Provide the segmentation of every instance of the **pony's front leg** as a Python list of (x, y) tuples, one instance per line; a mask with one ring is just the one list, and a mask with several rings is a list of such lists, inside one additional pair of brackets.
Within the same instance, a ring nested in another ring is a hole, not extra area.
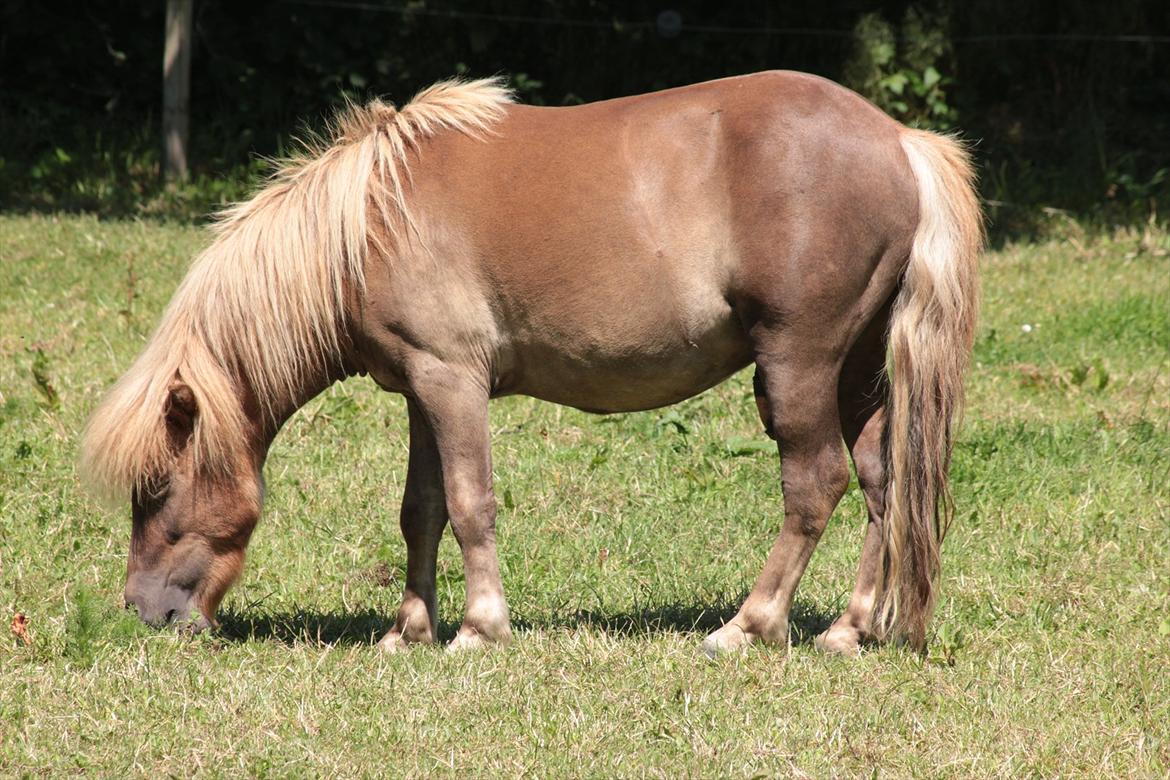
[(405, 490), (400, 515), (400, 524), (407, 548), (407, 569), (404, 595), (394, 626), (378, 644), (385, 651), (396, 652), (409, 644), (434, 642), (437, 636), (436, 562), (438, 546), (447, 520), (447, 513), (439, 455), (434, 435), (422, 411), (414, 400), (407, 400), (410, 434), (410, 448)]
[(464, 620), (449, 649), (507, 643), (511, 637), (510, 620), (500, 577), (495, 534), (496, 504), (492, 483), (488, 403), (489, 396), (485, 386), (459, 369), (429, 360), (424, 365), (412, 367), (410, 374), (411, 391), (433, 434), (439, 459), (447, 516), (462, 553), (465, 574), (466, 600)]

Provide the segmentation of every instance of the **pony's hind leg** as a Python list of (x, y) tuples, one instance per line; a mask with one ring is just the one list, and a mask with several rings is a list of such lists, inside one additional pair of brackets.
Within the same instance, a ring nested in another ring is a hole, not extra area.
[(886, 474), (881, 441), (885, 424), (884, 405), (888, 389), (888, 379), (885, 370), (887, 312), (876, 318), (851, 352), (843, 368), (838, 391), (842, 434), (852, 458), (867, 510), (868, 520), (854, 589), (846, 609), (828, 629), (816, 638), (815, 643), (820, 650), (852, 656), (859, 653), (861, 644), (872, 637), (872, 617), (878, 584), (885, 505)]
[(447, 519), (440, 460), (434, 435), (422, 412), (414, 401), (407, 400), (410, 430), (410, 448), (405, 490), (400, 515), (400, 524), (407, 548), (407, 569), (404, 595), (394, 626), (378, 644), (382, 649), (393, 652), (415, 643), (433, 643), (437, 637), (436, 560), (438, 547)]
[(738, 649), (756, 641), (783, 642), (788, 639), (788, 618), (797, 585), (835, 507), (848, 486), (849, 474), (841, 441), (836, 392), (839, 364), (832, 358), (817, 360), (789, 358), (810, 353), (791, 343), (788, 350), (779, 345), (757, 354), (760, 411), (768, 431), (778, 442), (782, 464), (782, 486), (785, 516), (781, 531), (750, 594), (732, 620), (704, 640), (703, 649), (709, 655)]
[(885, 511), (885, 473), (881, 450), (881, 440), (884, 418), (883, 411), (879, 410), (870, 416), (863, 429), (850, 448), (869, 517), (859, 563), (856, 584), (846, 609), (827, 630), (815, 639), (816, 646), (823, 651), (857, 656), (863, 642), (872, 637), (872, 617), (878, 584), (881, 551), (882, 523)]

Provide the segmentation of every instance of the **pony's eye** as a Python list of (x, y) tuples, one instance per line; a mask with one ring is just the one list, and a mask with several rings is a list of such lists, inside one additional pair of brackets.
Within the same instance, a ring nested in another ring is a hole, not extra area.
[(166, 498), (170, 488), (170, 481), (169, 477), (160, 477), (151, 485), (151, 497), (155, 500), (162, 502)]
[(162, 509), (168, 496), (170, 484), (168, 479), (161, 478), (153, 481), (148, 485), (136, 491), (132, 499), (135, 516), (144, 520), (153, 516)]

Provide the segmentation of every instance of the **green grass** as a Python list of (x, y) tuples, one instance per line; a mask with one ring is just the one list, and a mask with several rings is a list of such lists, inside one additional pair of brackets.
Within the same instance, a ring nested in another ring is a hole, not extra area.
[[(1158, 229), (1006, 248), (986, 258), (984, 320), (977, 344), (967, 421), (954, 459), (958, 517), (945, 549), (945, 578), (931, 655), (925, 661), (897, 647), (875, 647), (856, 662), (819, 655), (809, 639), (839, 612), (850, 591), (865, 520), (856, 490), (844, 499), (797, 594), (792, 648), (761, 648), (710, 663), (697, 652), (703, 633), (731, 615), (761, 565), (781, 518), (777, 458), (749, 444), (762, 439), (746, 373), (674, 410), (601, 418), (516, 397), (495, 403), (493, 420), (503, 578), (519, 631), (507, 650), (453, 656), (429, 647), (390, 658), (372, 648), (398, 606), (405, 553), (396, 522), (407, 452), (405, 404), (359, 379), (333, 388), (293, 418), (267, 463), (268, 502), (243, 578), (224, 603), (222, 631), (192, 639), (143, 629), (118, 610), (129, 530), (126, 510), (105, 510), (81, 492), (74, 471), (78, 430), (103, 390), (129, 365), (205, 234), (188, 227), (74, 217), (0, 217), (0, 619), (26, 613), (32, 646), (0, 635), (0, 775), (111, 775), (618, 776), (1165, 776), (1170, 764), (1170, 238)], [(446, 539), (439, 569), (441, 634), (452, 636), (462, 607), (462, 573), (455, 544)]]

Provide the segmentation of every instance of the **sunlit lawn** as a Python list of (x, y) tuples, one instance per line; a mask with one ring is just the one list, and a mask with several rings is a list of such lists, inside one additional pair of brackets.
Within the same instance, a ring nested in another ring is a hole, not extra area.
[[(74, 471), (78, 431), (101, 393), (129, 365), (205, 234), (191, 227), (62, 217), (0, 217), (0, 618), (26, 614), (30, 646), (0, 628), (0, 775), (258, 775), (815, 776), (1165, 776), (1170, 764), (1170, 236), (1155, 229), (1010, 247), (989, 254), (985, 268), (985, 316), (976, 348), (968, 415), (953, 469), (959, 515), (945, 548), (945, 577), (931, 654), (924, 660), (896, 647), (873, 648), (856, 661), (822, 656), (809, 639), (841, 610), (852, 584), (865, 516), (856, 490), (844, 499), (799, 590), (791, 644), (709, 662), (697, 650), (703, 634), (730, 616), (761, 565), (781, 520), (778, 458), (744, 443), (763, 439), (745, 374), (673, 410), (600, 418), (522, 398), (495, 402), (493, 425), (503, 578), (519, 631), (508, 650), (452, 655), (433, 647), (389, 658), (372, 647), (396, 610), (406, 554), (396, 523), (407, 453), (405, 404), (359, 379), (333, 388), (290, 421), (267, 461), (268, 503), (244, 576), (225, 602), (221, 632), (192, 639), (139, 629), (118, 610), (129, 529), (126, 509), (106, 510), (81, 492)], [(457, 548), (447, 539), (438, 572), (444, 639), (454, 634), (464, 592)]]

